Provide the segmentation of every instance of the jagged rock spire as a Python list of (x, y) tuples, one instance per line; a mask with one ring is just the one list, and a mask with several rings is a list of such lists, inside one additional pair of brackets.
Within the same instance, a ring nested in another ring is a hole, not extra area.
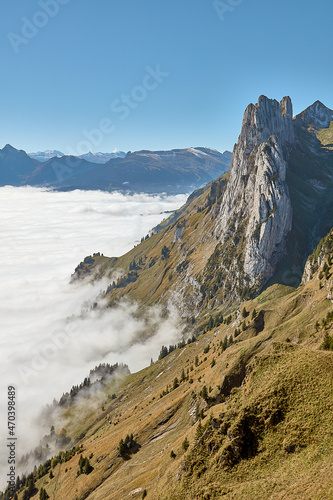
[(290, 97), (284, 97), (279, 104), (278, 100), (270, 99), (263, 95), (261, 95), (256, 105), (250, 104), (246, 109), (244, 114), (241, 133), (239, 137), (238, 144), (242, 148), (247, 150), (261, 143), (266, 142), (271, 135), (275, 135), (279, 137), (280, 141), (284, 141), (292, 142), (294, 138), (294, 133), (292, 120), (293, 114), (292, 103)]
[(257, 292), (272, 274), (285, 249), (286, 240), (292, 224), (292, 211), (288, 188), (286, 182), (286, 174), (288, 159), (288, 144), (294, 141), (294, 134), (291, 99), (285, 96), (280, 103), (261, 95), (256, 105), (250, 104), (245, 111), (240, 135), (232, 155), (230, 179), (221, 206), (221, 210), (216, 222), (215, 233), (221, 244), (221, 248), (232, 254), (233, 259), (223, 259), (229, 263), (226, 272), (233, 272), (235, 278), (234, 290), (246, 287)]

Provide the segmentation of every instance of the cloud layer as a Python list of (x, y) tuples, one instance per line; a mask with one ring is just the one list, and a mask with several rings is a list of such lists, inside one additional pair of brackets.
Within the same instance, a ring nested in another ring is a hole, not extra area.
[[(52, 402), (54, 396), (58, 398), (74, 384), (80, 383), (93, 367), (101, 362), (125, 362), (133, 372), (148, 365), (151, 357), (156, 359), (161, 345), (176, 342), (179, 336), (176, 311), (162, 322), (158, 307), (151, 309), (146, 319), (136, 319), (137, 304), (123, 302), (117, 309), (90, 311), (82, 318), (81, 309), (107, 286), (108, 282), (100, 282), (94, 285), (69, 285), (70, 276), (76, 266), (85, 256), (99, 251), (108, 256), (119, 256), (127, 251), (164, 217), (161, 213), (178, 208), (185, 200), (185, 196), (162, 197), (142, 194), (127, 196), (118, 193), (88, 192), (76, 191), (68, 193), (50, 192), (44, 189), (0, 187), (0, 228), (1, 234), (0, 257), (0, 346), (0, 392), (1, 444), (6, 441), (6, 401), (7, 385), (14, 384), (17, 388), (17, 418), (19, 443), (22, 451), (34, 443), (39, 433), (33, 426), (34, 419), (43, 404)], [(137, 336), (149, 330), (155, 334), (143, 344), (135, 343)], [(3, 481), (6, 465), (0, 462), (0, 488)], [(6, 455), (1, 449), (0, 456)]]

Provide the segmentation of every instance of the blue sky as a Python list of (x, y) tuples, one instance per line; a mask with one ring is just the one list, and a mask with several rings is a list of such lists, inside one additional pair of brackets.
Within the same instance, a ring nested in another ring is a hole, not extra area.
[(332, 81), (333, 73), (331, 26), (333, 16), (333, 3), (329, 0), (278, 0), (220, 0), (218, 13), (212, 0), (28, 0), (21, 2), (2, 0), (0, 8), (0, 54), (2, 67), (0, 85), (0, 147), (7, 143), (30, 152), (54, 148), (67, 153), (83, 153), (86, 149), (97, 151), (180, 148), (194, 146), (207, 146), (220, 150), (231, 149), (239, 134), (243, 112), (249, 102), (256, 102), (261, 93), (280, 100), (284, 95), (291, 95), (296, 114), (318, 99), (333, 109)]

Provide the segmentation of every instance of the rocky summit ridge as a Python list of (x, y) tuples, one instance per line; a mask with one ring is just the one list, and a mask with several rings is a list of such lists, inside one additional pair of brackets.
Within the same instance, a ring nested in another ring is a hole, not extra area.
[[(225, 299), (228, 295), (234, 298), (244, 289), (252, 296), (259, 292), (266, 283), (273, 279), (288, 285), (298, 283), (301, 277), (301, 270), (307, 256), (330, 228), (330, 216), (332, 208), (331, 178), (333, 166), (332, 148), (330, 148), (333, 112), (318, 100), (294, 118), (291, 97), (285, 97), (279, 102), (261, 95), (256, 105), (250, 104), (245, 111), (240, 135), (233, 151), (229, 181), (222, 199), (219, 213), (216, 218), (214, 234), (218, 241), (218, 256), (216, 269), (221, 275), (220, 283), (225, 289)], [(296, 274), (290, 283), (292, 273)], [(232, 282), (227, 278), (233, 276)]]

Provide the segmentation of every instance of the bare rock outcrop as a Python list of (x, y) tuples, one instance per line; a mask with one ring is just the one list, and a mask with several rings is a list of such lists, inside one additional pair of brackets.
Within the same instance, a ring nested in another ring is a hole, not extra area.
[[(232, 157), (230, 179), (222, 201), (220, 212), (216, 221), (215, 234), (221, 245), (221, 262), (225, 261), (223, 254), (224, 250), (234, 255), (228, 259), (228, 272), (235, 271), (235, 287), (241, 288), (247, 285), (250, 290), (257, 291), (272, 275), (278, 262), (285, 251), (286, 241), (292, 225), (292, 208), (286, 178), (289, 145), (294, 139), (292, 104), (289, 97), (284, 97), (280, 102), (261, 96), (257, 105), (250, 104), (244, 114), (242, 129)], [(240, 235), (233, 241), (234, 250), (229, 242), (236, 234)]]

